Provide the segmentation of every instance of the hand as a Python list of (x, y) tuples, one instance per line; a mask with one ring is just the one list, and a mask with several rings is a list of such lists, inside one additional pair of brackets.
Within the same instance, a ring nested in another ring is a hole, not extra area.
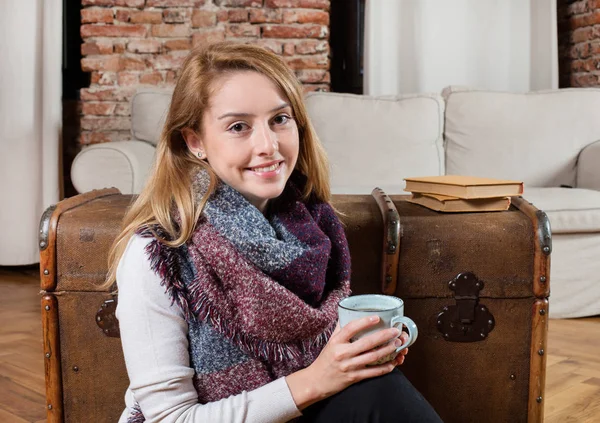
[(285, 377), (297, 407), (301, 409), (309, 405), (332, 395), (359, 381), (370, 378), (387, 374), (393, 370), (397, 364), (403, 362), (404, 352), (403, 350), (395, 360), (380, 365), (366, 366), (394, 352), (397, 347), (394, 341), (380, 348), (375, 348), (399, 336), (400, 332), (397, 328), (383, 329), (351, 343), (350, 339), (360, 332), (376, 325), (380, 321), (377, 315), (356, 320), (349, 323), (342, 329), (338, 325), (328, 342), (314, 362), (308, 367)]
[[(398, 366), (403, 364), (405, 360), (405, 356), (407, 355), (408, 351), (408, 347), (400, 351), (393, 361), (394, 365), (394, 366)], [(401, 336), (399, 338), (396, 342), (399, 346), (407, 342), (409, 338), (408, 334), (406, 332), (402, 332)]]

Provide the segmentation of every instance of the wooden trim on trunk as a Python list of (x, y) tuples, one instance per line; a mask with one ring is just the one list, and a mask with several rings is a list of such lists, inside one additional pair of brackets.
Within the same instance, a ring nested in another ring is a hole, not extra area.
[(529, 394), (528, 409), (528, 423), (543, 422), (544, 412), (547, 343), (549, 302), (548, 297), (550, 293), (550, 258), (552, 246), (550, 223), (546, 213), (538, 209), (531, 203), (522, 197), (512, 197), (511, 202), (532, 221), (534, 236), (534, 263), (532, 287), (536, 299), (532, 308), (532, 323), (530, 361)]
[(528, 411), (528, 423), (539, 422), (543, 422), (544, 418), (545, 386), (547, 345), (548, 323), (548, 299), (536, 299), (533, 305), (532, 312), (532, 330), (530, 360), (529, 394)]
[(395, 295), (397, 285), (399, 261), (400, 257), (401, 227), (400, 217), (395, 205), (388, 195), (381, 188), (375, 188), (371, 194), (375, 200), (382, 216), (383, 224), (383, 244), (382, 248), (381, 289), (384, 294), (391, 295)]
[(117, 188), (109, 188), (107, 189), (95, 190), (66, 199), (48, 208), (42, 217), (40, 224), (40, 275), (41, 289), (45, 291), (54, 291), (57, 285), (56, 250), (56, 232), (60, 215), (64, 212), (101, 197), (112, 195), (121, 194)]
[(552, 248), (550, 224), (546, 213), (538, 209), (532, 204), (528, 202), (522, 197), (511, 197), (512, 204), (527, 216), (532, 221), (534, 233), (534, 263), (533, 292), (536, 297), (542, 299), (548, 298), (550, 291), (550, 257)]
[(55, 295), (49, 294), (43, 296), (41, 302), (41, 311), (42, 315), (44, 359), (46, 390), (46, 399), (47, 419), (48, 423), (62, 423), (64, 420), (63, 412), (62, 389), (62, 381), (59, 332), (58, 309), (58, 302)]

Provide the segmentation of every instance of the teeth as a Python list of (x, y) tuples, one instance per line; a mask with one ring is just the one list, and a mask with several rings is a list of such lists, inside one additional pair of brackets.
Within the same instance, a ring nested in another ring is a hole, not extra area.
[(279, 163), (276, 163), (268, 167), (253, 168), (255, 169), (252, 169), (256, 172), (268, 172), (276, 170), (279, 166)]

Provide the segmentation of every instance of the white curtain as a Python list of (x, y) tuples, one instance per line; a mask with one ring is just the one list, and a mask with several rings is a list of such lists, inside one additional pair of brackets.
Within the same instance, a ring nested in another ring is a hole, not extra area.
[(40, 218), (46, 207), (57, 202), (60, 195), (60, 142), (62, 119), (62, 79), (61, 75), (62, 41), (62, 0), (0, 0), (0, 95), (0, 265), (24, 265), (39, 262), (38, 237)]
[(440, 92), (447, 85), (460, 85), (480, 89), (524, 92), (524, 91), (558, 88), (558, 63), (556, 17), (556, 0), (367, 0), (365, 26), (365, 48), (364, 93), (372, 95), (387, 95), (424, 92)]

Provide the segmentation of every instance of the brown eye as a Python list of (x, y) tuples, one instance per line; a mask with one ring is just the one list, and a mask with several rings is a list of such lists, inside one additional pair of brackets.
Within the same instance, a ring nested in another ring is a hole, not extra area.
[(241, 122), (239, 122), (232, 125), (228, 128), (228, 131), (235, 133), (243, 132), (244, 131), (248, 129), (248, 125), (245, 124)]
[(282, 125), (286, 123), (290, 120), (290, 117), (286, 115), (277, 115), (273, 120), (274, 124), (278, 125)]

